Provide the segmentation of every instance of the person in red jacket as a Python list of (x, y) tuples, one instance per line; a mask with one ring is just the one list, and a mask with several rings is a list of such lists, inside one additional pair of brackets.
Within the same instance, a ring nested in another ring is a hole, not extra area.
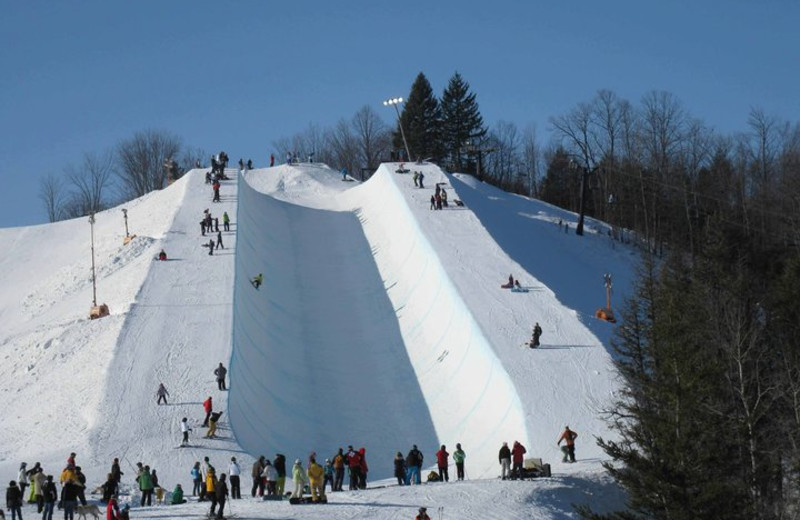
[(358, 489), (366, 489), (367, 485), (367, 478), (368, 468), (366, 460), (365, 448), (363, 447), (358, 450), (359, 458), (359, 476)]
[(513, 480), (522, 478), (522, 471), (523, 465), (524, 455), (527, 451), (525, 447), (517, 441), (515, 441), (512, 450), (512, 470), (511, 474)]
[(442, 444), (440, 450), (436, 454), (438, 470), (439, 477), (440, 481), (449, 482), (449, 477), (448, 470), (449, 454), (446, 450), (446, 446)]
[(204, 410), (206, 414), (204, 421), (202, 425), (204, 427), (208, 427), (210, 417), (213, 410), (212, 398), (210, 395), (203, 403)]
[(121, 517), (119, 517), (119, 509), (118, 504), (116, 498), (112, 496), (109, 500), (107, 504), (107, 508), (106, 512), (107, 520), (116, 520)]
[(349, 490), (357, 490), (360, 480), (361, 462), (359, 453), (354, 450), (352, 446), (349, 446), (349, 449), (346, 455), (346, 459), (350, 474), (350, 481)]

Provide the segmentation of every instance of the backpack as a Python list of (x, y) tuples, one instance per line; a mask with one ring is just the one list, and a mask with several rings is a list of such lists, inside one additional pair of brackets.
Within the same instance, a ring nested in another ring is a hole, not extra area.
[(430, 482), (436, 482), (440, 480), (439, 475), (435, 471), (431, 471), (428, 475), (427, 477), (427, 481)]

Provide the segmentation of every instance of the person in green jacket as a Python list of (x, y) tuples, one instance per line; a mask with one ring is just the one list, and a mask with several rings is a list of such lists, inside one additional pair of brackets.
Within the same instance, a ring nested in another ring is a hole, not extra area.
[(457, 471), (457, 480), (464, 480), (464, 461), (466, 457), (466, 453), (462, 450), (460, 442), (456, 444), (456, 449), (453, 454), (453, 459), (456, 465)]
[(224, 231), (230, 231), (229, 225), (230, 223), (230, 219), (226, 211), (223, 214), (223, 227)]
[(253, 278), (251, 282), (253, 286), (258, 290), (260, 286), (263, 282), (263, 275), (264, 274), (260, 273), (255, 277)]
[(184, 498), (182, 486), (178, 483), (175, 487), (172, 493), (172, 497), (171, 502), (172, 505), (182, 504), (188, 502)]
[(154, 484), (152, 480), (152, 477), (149, 466), (145, 466), (139, 477), (138, 483), (142, 494), (140, 505), (142, 507), (152, 505), (152, 497), (154, 489)]

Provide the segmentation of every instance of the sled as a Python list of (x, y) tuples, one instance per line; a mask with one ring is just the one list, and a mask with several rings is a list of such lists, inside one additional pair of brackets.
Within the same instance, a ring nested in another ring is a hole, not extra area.
[(525, 293), (529, 292), (529, 289), (528, 288), (520, 287), (513, 287), (512, 289), (511, 287), (511, 292), (521, 293)]

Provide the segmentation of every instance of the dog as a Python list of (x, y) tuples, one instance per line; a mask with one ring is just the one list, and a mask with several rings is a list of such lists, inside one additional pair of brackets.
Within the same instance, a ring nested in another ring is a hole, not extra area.
[(78, 504), (75, 511), (77, 516), (84, 520), (86, 519), (87, 515), (93, 516), (96, 520), (100, 518), (101, 514), (100, 510), (97, 506), (93, 504), (82, 505)]
[(165, 489), (159, 486), (155, 488), (156, 504), (161, 506), (164, 502), (165, 494)]

